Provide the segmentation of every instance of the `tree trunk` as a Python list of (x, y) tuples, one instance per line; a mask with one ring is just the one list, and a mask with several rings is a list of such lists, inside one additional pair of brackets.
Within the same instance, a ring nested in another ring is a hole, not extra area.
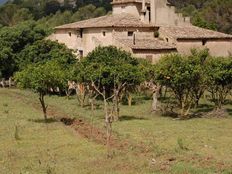
[(83, 91), (78, 90), (80, 89), (76, 89), (76, 92), (77, 98), (81, 107), (83, 108), (85, 103), (86, 94), (85, 90)]
[(45, 120), (46, 122), (47, 120), (47, 106), (45, 104), (44, 97), (44, 93), (42, 92), (39, 94), (39, 98), (42, 108)]
[(153, 95), (152, 108), (152, 112), (157, 111), (158, 99), (159, 92), (160, 90), (160, 86), (157, 86), (153, 87)]
[(157, 105), (158, 101), (157, 96), (157, 92), (153, 92), (153, 96), (152, 107), (152, 112), (157, 111)]
[(119, 90), (115, 89), (114, 92), (113, 105), (115, 106), (113, 106), (114, 120), (117, 121), (118, 121), (119, 117), (120, 114), (118, 113), (120, 112), (119, 105)]
[(127, 97), (128, 105), (130, 108), (132, 105), (132, 96), (129, 92)]
[(110, 144), (111, 138), (112, 128), (111, 124), (112, 122), (110, 114), (109, 116), (108, 104), (106, 99), (104, 99), (104, 107), (105, 115), (106, 131), (106, 139), (107, 153), (107, 157), (110, 158), (111, 156), (110, 152), (111, 150)]

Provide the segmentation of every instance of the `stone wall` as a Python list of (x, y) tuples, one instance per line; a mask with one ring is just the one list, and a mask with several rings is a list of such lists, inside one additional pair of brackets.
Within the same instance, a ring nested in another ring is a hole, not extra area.
[(104, 28), (91, 28), (87, 29), (84, 29), (83, 32), (83, 37), (82, 42), (83, 40), (83, 46), (84, 56), (85, 56), (90, 52), (96, 48), (98, 46), (106, 46), (111, 45), (113, 44), (112, 33), (112, 29)]
[(59, 29), (61, 30), (56, 30), (54, 34), (53, 35), (53, 36), (52, 40), (55, 40), (59, 42), (60, 43), (64, 43), (68, 48), (76, 50), (80, 45), (81, 47), (81, 43), (80, 32), (79, 30), (65, 29)]
[(140, 12), (142, 9), (142, 5), (141, 5), (137, 3), (126, 3), (128, 4), (123, 5), (125, 4), (114, 4), (113, 7), (113, 14), (129, 13), (130, 14), (134, 15), (139, 18), (140, 16)]
[(152, 2), (150, 3), (151, 9), (151, 23), (158, 25), (165, 26), (163, 25), (172, 26), (180, 26), (191, 25), (189, 17), (182, 17), (184, 16), (180, 13), (176, 13), (175, 7), (168, 4), (167, 0), (149, 0)]
[(178, 52), (182, 54), (187, 55), (191, 53), (191, 49), (195, 48), (198, 49), (203, 49), (208, 48), (211, 55), (214, 56), (220, 56), (224, 57), (232, 55), (232, 40), (226, 39), (217, 39), (205, 41), (201, 39), (195, 40), (187, 39), (189, 40), (181, 40), (179, 39), (176, 43)]
[(154, 64), (163, 56), (167, 54), (170, 54), (176, 52), (173, 50), (132, 50), (133, 55), (134, 55), (138, 58), (142, 58), (147, 60), (153, 64)]

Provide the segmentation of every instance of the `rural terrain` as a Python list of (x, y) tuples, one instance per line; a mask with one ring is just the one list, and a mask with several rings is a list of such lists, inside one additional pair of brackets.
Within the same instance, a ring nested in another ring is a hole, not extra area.
[(135, 104), (130, 107), (122, 104), (121, 111), (120, 121), (113, 123), (113, 132), (111, 144), (111, 158), (107, 158), (107, 154), (105, 142), (104, 116), (102, 113), (101, 101), (99, 101), (99, 106), (93, 113), (87, 105), (83, 108), (79, 107), (75, 96), (70, 97), (50, 96), (46, 97), (49, 118), (47, 123), (44, 122), (39, 102), (37, 102), (37, 95), (29, 91), (16, 89), (0, 89), (0, 170), (2, 174), (17, 173), (25, 174), (36, 173), (55, 173), (59, 174), (68, 173), (91, 173), (130, 174), (171, 173), (185, 174), (204, 173), (221, 173), (228, 174), (232, 173), (232, 164), (231, 160), (232, 156), (232, 117), (232, 109), (230, 105), (225, 106), (228, 116), (225, 118), (204, 118), (204, 112), (210, 110), (212, 105), (203, 101), (200, 102), (201, 108), (198, 113), (202, 113), (201, 117), (185, 120), (181, 120), (169, 117), (164, 117), (150, 112), (150, 106), (152, 101), (144, 96), (136, 96)]

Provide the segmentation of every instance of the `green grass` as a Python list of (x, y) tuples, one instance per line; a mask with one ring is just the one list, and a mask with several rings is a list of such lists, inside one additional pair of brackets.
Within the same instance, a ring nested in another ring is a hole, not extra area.
[[(131, 107), (122, 105), (121, 110), (121, 120), (113, 124), (113, 130), (122, 140), (126, 140), (133, 144), (139, 145), (142, 144), (142, 147), (149, 147), (149, 152), (145, 153), (139, 153), (132, 149), (128, 149), (127, 151), (115, 150), (113, 159), (106, 159), (106, 150), (103, 145), (94, 143), (90, 140), (86, 139), (75, 133), (70, 128), (66, 127), (60, 122), (53, 122), (46, 124), (42, 122), (43, 118), (41, 111), (32, 107), (31, 103), (38, 102), (37, 95), (29, 91), (23, 91), (15, 89), (0, 89), (0, 173), (6, 174), (11, 173), (49, 173), (49, 172), (58, 174), (67, 173), (74, 174), (97, 173), (101, 174), (138, 173), (148, 174), (157, 173), (188, 173), (192, 174), (199, 173), (232, 173), (232, 118), (225, 118), (221, 119), (215, 118), (210, 119), (204, 118), (198, 118), (182, 121), (167, 117), (162, 117), (158, 115), (150, 113), (149, 108), (150, 110), (151, 100), (144, 100), (140, 103)], [(46, 101), (49, 105), (57, 108), (64, 113), (72, 117), (83, 118), (90, 121), (92, 114), (88, 107), (80, 108), (74, 96), (69, 100), (65, 97), (52, 96), (46, 97)], [(104, 129), (103, 112), (101, 108), (95, 111), (93, 115), (94, 125)], [(231, 109), (232, 107), (228, 105), (227, 108)], [(16, 131), (16, 124), (18, 131)]]

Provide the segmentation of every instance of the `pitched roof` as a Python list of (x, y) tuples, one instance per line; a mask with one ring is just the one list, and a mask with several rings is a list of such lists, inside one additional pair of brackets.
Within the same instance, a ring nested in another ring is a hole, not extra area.
[(162, 33), (164, 33), (170, 37), (177, 39), (205, 39), (203, 38), (212, 39), (222, 39), (220, 38), (227, 39), (232, 39), (232, 35), (226, 34), (219, 32), (202, 28), (201, 28), (194, 26), (163, 26), (158, 30)]
[(93, 28), (112, 27), (149, 27), (154, 27), (153, 25), (144, 23), (140, 19), (133, 15), (126, 13), (122, 13), (120, 14), (108, 15), (96, 18), (94, 18), (77, 22), (63, 25), (61, 26), (55, 27), (55, 29), (72, 29), (89, 28)]
[(121, 38), (116, 38), (117, 41), (133, 49), (146, 50), (174, 50), (176, 49), (175, 45), (167, 43), (167, 42), (154, 38), (138, 39), (133, 40), (133, 38), (129, 39)]

